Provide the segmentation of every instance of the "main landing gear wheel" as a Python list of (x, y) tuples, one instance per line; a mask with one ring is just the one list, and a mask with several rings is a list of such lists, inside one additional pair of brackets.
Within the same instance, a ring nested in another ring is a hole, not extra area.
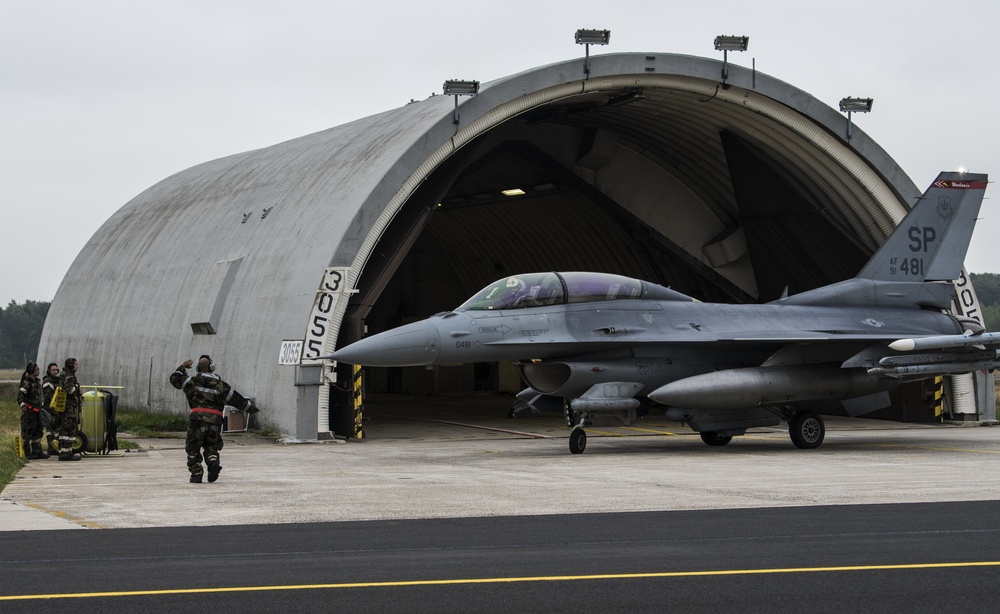
[(583, 453), (586, 447), (587, 437), (584, 429), (577, 427), (572, 430), (569, 439), (569, 448), (572, 454), (579, 454)]
[(818, 448), (823, 442), (825, 435), (825, 426), (821, 417), (817, 414), (811, 411), (802, 411), (796, 413), (789, 424), (789, 431), (791, 439), (794, 445), (801, 449), (811, 449)]
[(728, 436), (721, 435), (716, 431), (701, 431), (700, 435), (703, 442), (710, 446), (723, 446), (729, 443), (733, 439), (732, 435)]

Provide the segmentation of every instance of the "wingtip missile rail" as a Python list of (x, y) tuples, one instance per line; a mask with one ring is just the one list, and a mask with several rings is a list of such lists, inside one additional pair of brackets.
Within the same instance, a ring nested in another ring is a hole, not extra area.
[(900, 339), (889, 344), (889, 348), (902, 352), (907, 352), (916, 350), (941, 349), (975, 346), (1000, 346), (1000, 333), (983, 333), (979, 334), (945, 335)]
[(962, 373), (983, 370), (993, 370), (1000, 367), (1000, 361), (982, 361), (980, 362), (964, 362), (929, 364), (908, 365), (889, 367), (876, 367), (868, 369), (867, 374), (875, 376), (882, 376), (892, 378), (916, 377), (921, 378), (932, 376)]
[(934, 352), (911, 354), (902, 354), (882, 357), (878, 362), (878, 366), (883, 367), (911, 366), (925, 364), (960, 363), (988, 362), (1000, 359), (1000, 350), (992, 349), (975, 349), (962, 352), (957, 351), (949, 352)]

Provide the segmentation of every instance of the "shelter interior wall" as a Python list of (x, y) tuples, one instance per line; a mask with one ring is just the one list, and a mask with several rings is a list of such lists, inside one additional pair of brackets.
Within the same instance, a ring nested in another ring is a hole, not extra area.
[[(757, 282), (754, 261), (739, 226), (741, 211), (727, 203), (708, 203), (657, 157), (633, 148), (629, 142), (606, 137), (596, 146), (586, 132), (557, 124), (526, 127), (523, 122), (511, 122), (484, 136), (438, 207), (436, 203), (406, 203), (410, 206), (435, 207), (435, 213), (365, 320), (370, 334), (456, 307), (475, 291), (503, 275), (545, 270), (593, 270), (614, 272), (657, 281), (703, 300), (757, 300)], [(485, 381), (500, 389), (498, 378), (476, 378), (474, 371), (452, 370), (446, 378), (440, 368), (375, 370), (370, 381), (373, 390), (422, 394), (460, 393)], [(794, 206), (779, 210), (755, 228), (755, 238), (775, 263), (790, 256), (783, 234), (805, 228), (798, 218), (816, 213), (807, 197), (800, 197)], [(549, 183), (558, 187), (547, 193), (531, 193), (513, 200), (488, 196), (503, 188)], [(714, 269), (706, 248), (734, 234), (725, 262)], [(838, 249), (838, 238), (824, 225), (825, 251)], [(817, 284), (833, 282), (818, 273), (809, 281)], [(742, 158), (730, 162), (746, 166), (757, 162)], [(717, 214), (728, 209), (726, 221)], [(498, 364), (485, 367), (499, 373)], [(722, 191), (736, 194), (733, 185)]]

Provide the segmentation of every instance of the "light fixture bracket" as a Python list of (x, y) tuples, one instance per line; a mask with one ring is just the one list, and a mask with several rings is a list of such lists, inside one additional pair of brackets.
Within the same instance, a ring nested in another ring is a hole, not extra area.
[(476, 96), (479, 92), (480, 82), (475, 80), (446, 80), (443, 85), (443, 94), (454, 96), (455, 104), (453, 115), (453, 124), (459, 124), (458, 96)]
[(593, 44), (596, 45), (607, 45), (610, 41), (610, 30), (584, 29), (578, 29), (575, 33), (575, 43), (585, 45), (585, 56), (584, 73), (589, 79), (590, 69), (590, 65), (589, 46)]

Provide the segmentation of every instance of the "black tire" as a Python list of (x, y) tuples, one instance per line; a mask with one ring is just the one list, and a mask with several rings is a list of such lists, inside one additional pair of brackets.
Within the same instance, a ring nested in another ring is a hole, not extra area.
[(572, 454), (579, 454), (583, 453), (586, 447), (587, 437), (583, 428), (574, 428), (569, 438), (569, 447)]
[(792, 442), (797, 448), (804, 449), (814, 449), (819, 447), (823, 442), (825, 435), (825, 425), (821, 417), (813, 411), (800, 411), (795, 414), (789, 424), (789, 432)]
[(88, 443), (88, 438), (84, 432), (80, 430), (76, 430), (76, 438), (74, 442), (72, 452), (75, 453), (80, 453), (86, 451)]
[(731, 442), (733, 438), (731, 435), (727, 436), (720, 435), (717, 431), (701, 431), (700, 435), (703, 442), (710, 446), (724, 446)]

